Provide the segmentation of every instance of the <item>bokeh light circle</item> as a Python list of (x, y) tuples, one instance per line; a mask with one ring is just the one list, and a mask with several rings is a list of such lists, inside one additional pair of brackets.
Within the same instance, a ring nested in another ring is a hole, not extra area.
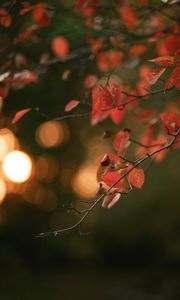
[(12, 181), (18, 183), (24, 182), (29, 179), (30, 175), (31, 177), (32, 167), (32, 162), (29, 156), (25, 153), (21, 151), (13, 151), (9, 153), (8, 153), (3, 162), (3, 170), (7, 178)]

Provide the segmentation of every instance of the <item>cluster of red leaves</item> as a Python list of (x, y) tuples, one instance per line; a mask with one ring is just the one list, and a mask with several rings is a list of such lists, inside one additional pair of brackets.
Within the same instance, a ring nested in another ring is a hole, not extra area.
[[(174, 86), (180, 90), (180, 27), (178, 22), (173, 22), (168, 34), (166, 31), (166, 25), (163, 16), (156, 14), (150, 15), (144, 25), (144, 33), (148, 35), (146, 43), (131, 43), (128, 49), (124, 48), (125, 42), (118, 36), (112, 36), (108, 41), (112, 49), (106, 48), (107, 44), (107, 38), (98, 36), (91, 34), (87, 35), (86, 41), (89, 45), (91, 55), (96, 61), (98, 69), (102, 72), (111, 72), (120, 65), (121, 61), (126, 62), (129, 58), (135, 61), (139, 61), (139, 57), (148, 51), (148, 44), (155, 45), (158, 57), (148, 61), (156, 64), (156, 68), (151, 68), (147, 66), (140, 68), (140, 78), (135, 91), (130, 89), (130, 95), (124, 99), (130, 102), (126, 107), (131, 109), (138, 108), (139, 110), (135, 111), (135, 121), (148, 123), (146, 131), (137, 143), (136, 155), (141, 157), (166, 145), (168, 141), (167, 134), (167, 130), (171, 135), (175, 134), (180, 127), (180, 117), (178, 111), (170, 109), (160, 114), (159, 119), (155, 110), (147, 110), (141, 111), (136, 100), (139, 95), (143, 96), (148, 94), (151, 88), (161, 77), (168, 68), (172, 68), (172, 72), (165, 86), (165, 90)], [(130, 162), (124, 158), (131, 143), (130, 131), (126, 129), (118, 132), (115, 137), (113, 143), (114, 153), (105, 154), (100, 160), (97, 172), (97, 180), (99, 184), (97, 194), (105, 194), (102, 206), (109, 209), (119, 200), (122, 194), (128, 192), (132, 186), (140, 189), (143, 185), (144, 181), (144, 172), (142, 168)], [(119, 124), (124, 117), (125, 113), (125, 103), (121, 88), (116, 84), (112, 84), (108, 83), (103, 87), (97, 84), (98, 79), (96, 75), (90, 74), (85, 78), (83, 83), (88, 96), (92, 91), (92, 101), (91, 124), (95, 125), (108, 117), (110, 117), (115, 124)], [(31, 5), (28, 1), (21, 1), (22, 8), (19, 13), (20, 16), (30, 13), (32, 24), (18, 35), (15, 41), (16, 44), (26, 42), (37, 29), (49, 26), (51, 22), (46, 2), (40, 2), (35, 5)], [(136, 0), (134, 5), (129, 5), (127, 1), (119, 1), (118, 17), (124, 31), (131, 36), (132, 32), (136, 30), (141, 33), (140, 29), (141, 21), (140, 15), (136, 6), (140, 5), (147, 6), (149, 2), (148, 0)], [(8, 94), (10, 88), (19, 89), (38, 80), (35, 73), (24, 69), (11, 75), (6, 76), (0, 89), (0, 97), (5, 98)], [(101, 4), (101, 0), (76, 0), (75, 11), (83, 15), (85, 26), (95, 29), (95, 15), (97, 7)], [(61, 60), (66, 60), (69, 56), (70, 47), (68, 40), (63, 36), (59, 35), (52, 39), (51, 44), (52, 53)], [(12, 21), (7, 9), (1, 7), (0, 12), (0, 26), (8, 28)], [(12, 121), (13, 125), (17, 122), (33, 108), (27, 108), (16, 113)], [(65, 106), (64, 111), (69, 112), (79, 105), (79, 100), (73, 99)], [(153, 158), (158, 161), (162, 160), (168, 150), (163, 150)], [(156, 134), (156, 124), (160, 120), (164, 129), (160, 134)], [(71, 74), (71, 70), (65, 70), (62, 77), (66, 81)], [(179, 148), (179, 141), (172, 148)]]
[[(102, 205), (105, 208), (109, 208), (113, 206), (119, 199), (122, 193), (127, 193), (131, 189), (131, 185), (139, 189), (143, 186), (144, 180), (144, 172), (142, 168), (137, 166), (135, 168), (134, 164), (127, 161), (123, 157), (127, 152), (127, 150), (130, 144), (130, 134), (129, 130), (125, 129), (120, 131), (116, 134), (113, 144), (113, 147), (116, 152), (115, 154), (110, 154), (112, 153), (105, 154), (103, 158), (99, 160), (99, 165), (97, 171), (97, 180), (99, 183), (99, 187), (97, 191), (98, 194), (105, 194), (105, 196)], [(110, 186), (112, 188), (109, 190)]]
[(101, 121), (102, 121), (109, 116), (110, 116), (112, 120), (115, 124), (119, 124), (124, 117), (125, 112), (123, 108), (122, 95), (121, 89), (118, 85), (114, 84), (110, 85), (108, 84), (103, 87), (99, 86), (94, 87), (92, 91), (92, 107), (91, 120), (91, 124), (94, 125)]

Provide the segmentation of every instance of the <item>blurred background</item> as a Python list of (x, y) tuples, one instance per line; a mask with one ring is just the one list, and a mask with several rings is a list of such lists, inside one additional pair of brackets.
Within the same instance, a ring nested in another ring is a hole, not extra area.
[[(112, 139), (105, 140), (101, 138), (105, 129), (116, 131), (129, 126), (129, 114), (118, 127), (108, 120), (92, 128), (88, 117), (57, 121), (52, 119), (63, 114), (65, 104), (72, 99), (81, 99), (83, 95), (82, 81), (86, 74), (85, 63), (81, 61), (70, 62), (69, 64), (53, 64), (49, 69), (39, 64), (39, 59), (50, 50), (49, 43), (51, 39), (76, 23), (80, 26), (69, 11), (73, 1), (51, 1), (52, 5), (59, 5), (52, 22), (52, 27), (43, 29), (36, 38), (18, 47), (18, 52), (26, 58), (31, 69), (39, 71), (38, 83), (14, 89), (1, 105), (0, 133), (0, 295), (2, 300), (59, 299), (65, 300), (80, 299), (128, 300), (137, 300), (165, 300), (180, 299), (180, 196), (179, 173), (180, 157), (177, 150), (170, 152), (162, 162), (153, 164), (148, 170), (143, 188), (121, 197), (120, 201), (110, 211), (97, 207), (83, 224), (83, 231), (91, 234), (81, 236), (76, 230), (55, 237), (51, 236), (40, 238), (35, 237), (39, 233), (67, 227), (78, 220), (79, 215), (73, 213), (70, 208), (86, 209), (86, 204), (80, 201), (92, 201), (95, 197), (97, 183), (96, 182), (97, 157), (111, 150)], [(5, 43), (0, 55), (3, 62), (12, 50), (11, 39), (23, 25), (18, 19), (17, 24), (10, 31), (0, 30), (0, 41)], [(12, 118), (15, 112), (28, 107), (39, 107), (39, 112), (32, 110), (18, 124), (12, 125)], [(117, 76), (128, 78), (130, 71), (132, 83), (136, 78), (137, 72), (133, 65), (129, 72), (125, 68), (117, 71)], [(80, 30), (75, 33), (71, 30), (69, 34), (71, 43), (79, 47), (78, 34), (86, 34)], [(92, 73), (99, 74), (94, 64), (90, 62), (87, 74)], [(71, 68), (72, 74), (67, 80), (62, 80), (62, 74)], [(76, 112), (81, 113), (90, 109), (85, 104), (76, 109)], [(157, 109), (161, 110), (164, 105), (159, 95)], [(173, 93), (166, 97), (167, 103), (174, 97)], [(141, 131), (141, 124), (134, 129), (134, 133)], [(157, 98), (153, 98), (150, 106), (157, 102)]]

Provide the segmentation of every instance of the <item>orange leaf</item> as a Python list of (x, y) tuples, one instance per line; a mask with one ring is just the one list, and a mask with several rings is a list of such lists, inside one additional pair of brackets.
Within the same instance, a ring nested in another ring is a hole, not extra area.
[(114, 192), (115, 193), (110, 193), (105, 196), (102, 203), (102, 207), (105, 208), (110, 208), (116, 204), (119, 199), (120, 199), (121, 195), (120, 193)]
[[(107, 172), (104, 176), (103, 175), (101, 180), (107, 184), (108, 186), (112, 186), (117, 180), (121, 178), (121, 175), (117, 172)], [(122, 183), (121, 181), (119, 182), (114, 186), (117, 188), (121, 187)]]
[(110, 116), (112, 120), (115, 124), (119, 124), (124, 117), (125, 113), (125, 110), (124, 109), (122, 110), (115, 108), (113, 109), (111, 109), (109, 113), (110, 113)]
[(123, 7), (122, 5), (120, 12), (120, 16), (125, 25), (126, 26), (130, 29), (134, 29), (137, 25), (138, 24), (138, 20), (136, 12), (130, 5), (124, 5)]
[(172, 133), (176, 132), (180, 127), (180, 116), (177, 112), (169, 111), (170, 112), (166, 111), (168, 112), (164, 112), (160, 114), (160, 117), (162, 122), (166, 129), (167, 127), (168, 129), (169, 130), (171, 134)]
[(46, 6), (45, 3), (41, 2), (36, 5), (35, 6), (32, 13), (32, 17), (35, 22), (39, 23), (42, 19), (44, 15)]
[(16, 113), (12, 121), (12, 124), (14, 124), (18, 122), (22, 117), (30, 111), (32, 110), (32, 108), (29, 108), (21, 110), (20, 111)]
[(78, 0), (76, 3), (75, 9), (78, 11), (80, 11), (87, 5), (88, 1), (89, 0)]
[(97, 82), (98, 79), (96, 75), (90, 74), (85, 78), (84, 82), (84, 86), (87, 88), (91, 88), (94, 87)]
[(138, 56), (142, 54), (146, 51), (146, 47), (144, 45), (140, 44), (139, 45), (135, 45), (131, 47), (129, 51), (129, 55)]
[(69, 51), (69, 44), (67, 40), (63, 37), (61, 36), (59, 36), (55, 38), (52, 41), (52, 49), (55, 55), (60, 58), (64, 58), (68, 55)]
[(119, 131), (116, 136), (114, 140), (113, 145), (114, 149), (118, 152), (122, 152), (126, 149), (127, 149), (130, 143), (129, 138), (130, 138), (129, 131), (125, 129), (120, 131)]
[(135, 187), (140, 189), (143, 186), (144, 182), (144, 172), (142, 168), (138, 167), (137, 167), (133, 169), (128, 175), (129, 180), (131, 184)]
[(76, 100), (72, 100), (66, 105), (64, 110), (66, 111), (64, 112), (68, 112), (74, 109), (80, 102), (81, 101)]
[(148, 60), (149, 62), (153, 62), (161, 66), (166, 67), (173, 65), (174, 65), (174, 57), (172, 56), (164, 56), (160, 57), (156, 57), (158, 58)]
[(150, 69), (145, 78), (145, 81), (150, 85), (154, 85), (165, 71), (167, 69), (165, 68), (159, 68), (157, 69)]

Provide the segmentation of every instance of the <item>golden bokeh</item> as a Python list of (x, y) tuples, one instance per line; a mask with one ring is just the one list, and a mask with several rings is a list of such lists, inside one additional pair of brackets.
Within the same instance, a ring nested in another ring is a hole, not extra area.
[(96, 177), (97, 165), (96, 165), (89, 161), (86, 162), (80, 166), (79, 170), (76, 172), (72, 180), (72, 187), (76, 195), (81, 198), (91, 198), (95, 197), (96, 193), (97, 185)]
[(2, 161), (8, 153), (12, 151), (16, 148), (18, 144), (14, 135), (9, 129), (5, 128), (4, 128), (0, 130), (0, 161)]
[(59, 171), (59, 163), (57, 159), (54, 156), (45, 154), (39, 157), (36, 162), (36, 166), (35, 175), (36, 179), (40, 181), (44, 181), (49, 183), (53, 181), (56, 176), (58, 175)]
[(45, 148), (57, 147), (66, 143), (69, 139), (70, 134), (69, 131), (68, 127), (66, 123), (61, 121), (62, 122), (54, 121), (43, 122), (37, 129), (36, 134), (36, 140), (39, 145)]
[(2, 203), (6, 195), (7, 189), (6, 190), (6, 185), (3, 179), (1, 177), (0, 180), (0, 205)]
[(7, 178), (12, 181), (18, 183), (24, 182), (28, 180), (32, 173), (32, 162), (29, 156), (25, 153), (21, 151), (13, 151), (9, 153), (8, 153), (4, 159), (2, 165), (3, 171)]

